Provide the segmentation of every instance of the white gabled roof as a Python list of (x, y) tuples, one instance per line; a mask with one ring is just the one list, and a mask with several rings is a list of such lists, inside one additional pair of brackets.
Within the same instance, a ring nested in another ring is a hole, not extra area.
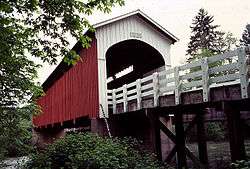
[(126, 14), (115, 17), (101, 22), (93, 25), (93, 26), (95, 29), (112, 23), (129, 17), (135, 15), (137, 15), (142, 18), (142, 19), (150, 24), (164, 35), (171, 39), (173, 42), (173, 43), (179, 40), (179, 39), (163, 27), (147, 15), (140, 10), (139, 9), (134, 11), (133, 11)]

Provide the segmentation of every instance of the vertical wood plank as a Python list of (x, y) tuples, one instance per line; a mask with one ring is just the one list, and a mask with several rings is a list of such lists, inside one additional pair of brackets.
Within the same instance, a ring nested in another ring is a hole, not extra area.
[(141, 79), (137, 79), (136, 83), (137, 97), (137, 108), (138, 110), (141, 109)]
[(186, 156), (185, 141), (185, 135), (183, 123), (183, 116), (181, 112), (177, 112), (176, 114), (175, 112), (175, 123), (176, 139), (177, 156), (177, 169), (180, 169), (187, 168)]
[(248, 94), (247, 90), (248, 86), (248, 81), (247, 68), (247, 64), (246, 60), (247, 62), (246, 54), (245, 50), (243, 48), (239, 48), (237, 51), (238, 57), (238, 61), (240, 77), (241, 93), (241, 97), (244, 98), (248, 98)]
[(208, 64), (208, 60), (207, 58), (203, 58), (201, 64), (202, 62), (201, 66), (202, 70), (202, 78), (203, 94), (203, 100), (204, 102), (208, 102), (209, 100), (209, 75), (208, 71), (209, 69)]
[(123, 85), (123, 102), (124, 112), (127, 112), (127, 85), (125, 85), (127, 84)]
[(206, 166), (208, 165), (208, 161), (207, 146), (206, 140), (205, 123), (205, 119), (204, 121), (205, 116), (204, 112), (206, 111), (201, 111), (203, 112), (197, 112), (197, 132), (198, 146), (199, 158), (202, 164), (204, 164)]
[(247, 68), (247, 74), (249, 80), (250, 74), (250, 43), (249, 45), (245, 47), (246, 60)]
[(246, 158), (246, 153), (244, 143), (244, 137), (242, 131), (241, 121), (240, 118), (240, 112), (232, 103), (228, 102), (223, 102), (223, 110), (226, 115), (228, 127), (229, 139), (230, 146), (231, 158), (234, 163), (237, 160), (242, 160)]
[(162, 158), (161, 143), (160, 128), (160, 124), (158, 112), (154, 112), (147, 110), (146, 113), (148, 117), (150, 122), (151, 134), (150, 134), (151, 136), (153, 148), (155, 153), (156, 153), (157, 157), (161, 162)]
[(157, 107), (159, 104), (158, 100), (159, 98), (159, 77), (158, 72), (157, 72), (153, 74), (153, 83), (154, 97), (154, 107)]
[(175, 67), (174, 70), (175, 85), (175, 103), (176, 105), (180, 104), (180, 84), (179, 71), (179, 67)]
[(117, 113), (116, 112), (116, 89), (114, 89), (112, 90), (112, 94), (113, 108), (113, 114)]
[(58, 79), (56, 81), (54, 74), (50, 76), (44, 84), (44, 88), (46, 95), (38, 99), (42, 102), (38, 102), (44, 112), (40, 115), (35, 117), (39, 123), (34, 124), (37, 126), (44, 126), (48, 124), (58, 123), (62, 123), (76, 118), (85, 116), (94, 117), (98, 117), (99, 100), (98, 102), (100, 91), (98, 94), (98, 75), (97, 48), (96, 39), (94, 38), (91, 43), (91, 47), (87, 49), (81, 49), (79, 52), (80, 57), (84, 58), (82, 62), (79, 62), (74, 66), (68, 69), (66, 65), (57, 67), (57, 69), (61, 71), (54, 71), (59, 73)]

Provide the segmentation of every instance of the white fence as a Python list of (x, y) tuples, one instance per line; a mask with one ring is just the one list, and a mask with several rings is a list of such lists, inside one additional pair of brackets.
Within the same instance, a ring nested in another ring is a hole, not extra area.
[(154, 102), (154, 106), (158, 106), (159, 102), (159, 96), (171, 94), (175, 94), (175, 104), (177, 105), (181, 103), (180, 97), (181, 93), (196, 90), (203, 90), (203, 102), (209, 102), (209, 96), (210, 88), (225, 85), (240, 83), (241, 89), (241, 98), (248, 98), (247, 86), (249, 82), (248, 75), (248, 67), (246, 53), (247, 49), (249, 51), (250, 47), (246, 48), (239, 48), (233, 51), (228, 52), (223, 54), (201, 59), (192, 63), (187, 64), (159, 72), (153, 74), (141, 79), (138, 79), (134, 82), (126, 84), (119, 88), (111, 90), (108, 90), (108, 105), (113, 108), (113, 113), (117, 112), (116, 108), (118, 104), (123, 104), (123, 111), (126, 112), (128, 111), (128, 101), (135, 100), (137, 101), (137, 110), (141, 109), (141, 103), (142, 99), (147, 98), (153, 98)]

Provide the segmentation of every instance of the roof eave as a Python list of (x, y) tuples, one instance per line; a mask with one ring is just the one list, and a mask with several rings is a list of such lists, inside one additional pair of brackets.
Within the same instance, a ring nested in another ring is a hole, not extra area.
[(179, 41), (179, 39), (163, 27), (159, 24), (156, 22), (151, 18), (140, 10), (139, 9), (134, 11), (133, 11), (129, 13), (107, 20), (104, 21), (93, 25), (94, 28), (96, 29), (109, 24), (123, 19), (134, 15), (138, 15), (142, 17), (143, 19), (147, 21), (151, 24), (153, 25), (163, 33), (164, 35), (172, 40), (172, 43), (174, 43), (178, 41)]

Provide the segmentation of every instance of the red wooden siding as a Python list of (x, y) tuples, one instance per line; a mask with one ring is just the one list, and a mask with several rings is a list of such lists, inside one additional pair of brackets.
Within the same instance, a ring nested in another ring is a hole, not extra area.
[(99, 109), (98, 90), (98, 73), (97, 54), (97, 50), (96, 39), (93, 39), (90, 48), (86, 49), (81, 49), (80, 52), (81, 59), (78, 63), (63, 74), (59, 79), (54, 82), (52, 86), (47, 89), (45, 96), (39, 98), (38, 103), (42, 109), (42, 114), (33, 118), (33, 124), (36, 126), (44, 126), (50, 124), (58, 123), (66, 121), (75, 119), (79, 117), (88, 116), (91, 118), (93, 117), (97, 117), (97, 113)]

